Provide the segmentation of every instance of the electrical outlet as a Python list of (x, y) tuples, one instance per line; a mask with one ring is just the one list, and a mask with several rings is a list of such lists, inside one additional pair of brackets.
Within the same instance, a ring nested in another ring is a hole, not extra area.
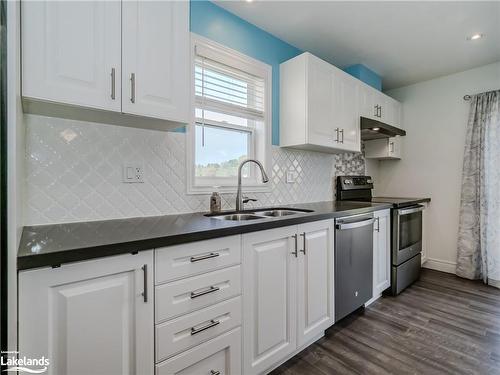
[(297, 176), (297, 172), (293, 171), (294, 170), (290, 170), (286, 172), (286, 183), (292, 184), (290, 183), (295, 183)]
[(138, 164), (125, 164), (123, 167), (123, 180), (121, 180), (125, 183), (143, 183), (144, 181), (144, 171), (142, 165)]

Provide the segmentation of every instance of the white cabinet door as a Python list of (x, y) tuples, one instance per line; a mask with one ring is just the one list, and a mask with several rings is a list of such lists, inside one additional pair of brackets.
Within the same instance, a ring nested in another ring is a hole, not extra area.
[(391, 260), (391, 256), (390, 251), (391, 247), (390, 238), (391, 231), (390, 224), (390, 210), (384, 210), (380, 211), (375, 211), (374, 215), (376, 220), (374, 227), (374, 247), (373, 282), (373, 297), (377, 296), (390, 286)]
[(21, 5), (22, 9), (22, 96), (41, 100), (115, 111), (121, 111), (121, 2), (117, 1), (82, 1), (78, 2), (58, 1), (23, 1)]
[(381, 93), (379, 97), (380, 107), (381, 105), (380, 114), (380, 121), (381, 121), (393, 126), (400, 126), (397, 122), (398, 112), (398, 102), (388, 96)]
[(307, 69), (308, 91), (307, 99), (308, 103), (307, 110), (308, 141), (312, 144), (321, 146), (332, 147), (337, 145), (336, 127), (333, 122), (334, 116), (334, 100), (333, 67), (324, 61), (314, 56), (309, 54), (307, 58)]
[(340, 131), (337, 147), (345, 149), (347, 151), (360, 151), (360, 124), (358, 98), (359, 85), (356, 80), (342, 71), (335, 69), (333, 75), (333, 127)]
[(366, 85), (361, 84), (359, 88), (359, 101), (360, 115), (364, 117), (378, 120), (378, 111), (377, 107), (379, 104), (377, 100), (377, 95), (376, 90)]
[(298, 311), (297, 315), (298, 323), (297, 341), (299, 347), (307, 343), (320, 334), (334, 322), (333, 316), (334, 308), (334, 279), (333, 275), (334, 265), (334, 255), (333, 251), (334, 243), (334, 228), (332, 219), (298, 225), (298, 231), (300, 235), (298, 265), (298, 298), (297, 303)]
[(388, 139), (388, 156), (389, 158), (400, 159), (401, 157), (401, 138), (400, 136), (396, 136)]
[(189, 2), (181, 1), (123, 1), (123, 92), (122, 109), (124, 113), (139, 115), (187, 123), (189, 119), (190, 68), (189, 41)]
[(134, 255), (130, 254), (91, 261), (62, 265), (62, 267), (20, 272), (19, 277), (19, 347), (20, 355), (38, 359), (42, 356), (51, 359), (47, 374), (64, 374), (71, 375), (92, 373), (113, 375), (134, 374), (150, 375), (154, 372), (153, 309), (153, 284), (152, 275), (153, 251), (145, 251)]
[(296, 313), (297, 309), (296, 298), (297, 257), (291, 253), (295, 251), (295, 244), (292, 236), (296, 234), (297, 226), (292, 226), (247, 234), (243, 235), (243, 334), (243, 354), (244, 360), (243, 373), (247, 375), (261, 373), (291, 353), (296, 349)]

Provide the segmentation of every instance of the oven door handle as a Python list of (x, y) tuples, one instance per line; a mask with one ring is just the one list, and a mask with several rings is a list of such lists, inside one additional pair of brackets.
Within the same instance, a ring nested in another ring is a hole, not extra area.
[(339, 223), (336, 225), (336, 229), (341, 230), (351, 229), (358, 228), (365, 226), (371, 225), (375, 222), (375, 218), (369, 218), (371, 219), (356, 222), (348, 223)]
[(410, 214), (422, 211), (426, 208), (420, 204), (419, 206), (411, 208), (405, 209), (399, 209), (398, 211), (398, 215), (401, 216)]

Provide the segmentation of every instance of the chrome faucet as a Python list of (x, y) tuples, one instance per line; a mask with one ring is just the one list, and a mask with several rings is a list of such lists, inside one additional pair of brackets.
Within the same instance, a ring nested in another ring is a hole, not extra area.
[(242, 195), (242, 178), (241, 174), (242, 172), (242, 168), (246, 163), (251, 162), (257, 164), (260, 169), (262, 176), (262, 183), (268, 183), (269, 179), (266, 173), (262, 164), (258, 160), (254, 159), (247, 159), (240, 164), (238, 168), (238, 183), (236, 199), (236, 211), (241, 211), (244, 207), (244, 203), (245, 203), (251, 200), (255, 201), (255, 199), (251, 199), (245, 198), (245, 201)]

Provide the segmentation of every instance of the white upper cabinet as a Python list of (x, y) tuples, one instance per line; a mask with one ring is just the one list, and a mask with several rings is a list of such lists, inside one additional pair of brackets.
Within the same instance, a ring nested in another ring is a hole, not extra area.
[(164, 120), (176, 123), (187, 123), (190, 118), (190, 85), (189, 2), (165, 1), (22, 1), (22, 92), (25, 111), (47, 115), (108, 123), (129, 125), (140, 124), (136, 116), (141, 116), (145, 121), (160, 120), (165, 128), (169, 127)]
[(339, 134), (335, 141), (338, 147), (346, 151), (360, 151), (360, 134), (359, 97), (359, 81), (339, 69), (333, 67), (333, 122), (335, 130)]
[(395, 137), (370, 140), (366, 140), (364, 143), (365, 147), (365, 158), (370, 159), (388, 160), (389, 159), (401, 159), (402, 137), (400, 136), (395, 136)]
[(304, 53), (280, 65), (280, 143), (281, 147), (289, 147), (314, 150), (334, 153), (346, 151), (360, 152), (360, 140), (358, 98), (358, 87), (354, 79), (346, 73), (309, 53)]
[(22, 96), (35, 99), (120, 112), (121, 107), (121, 45), (121, 3), (114, 1), (91, 2), (43, 1), (22, 1)]
[(401, 127), (401, 103), (377, 90), (363, 83), (360, 83), (359, 94), (359, 104), (361, 116), (369, 118), (383, 122), (396, 127)]
[[(333, 104), (334, 98), (334, 88), (333, 71), (332, 66), (312, 55), (306, 55), (304, 60), (306, 72), (307, 95), (303, 98), (307, 103), (295, 103), (304, 107), (308, 106), (302, 123), (290, 122), (298, 128), (305, 126), (306, 132), (303, 132), (309, 144), (327, 147), (333, 147), (336, 140), (336, 129), (333, 122), (334, 118), (334, 108)], [(288, 103), (282, 101), (281, 105), (283, 109)], [(302, 79), (302, 77), (295, 77), (295, 79)]]
[(123, 74), (122, 78), (123, 96), (123, 112), (136, 115), (147, 116), (182, 122), (186, 122), (189, 118), (189, 95), (190, 91), (189, 78), (190, 67), (189, 58), (189, 2), (175, 1), (123, 1)]

